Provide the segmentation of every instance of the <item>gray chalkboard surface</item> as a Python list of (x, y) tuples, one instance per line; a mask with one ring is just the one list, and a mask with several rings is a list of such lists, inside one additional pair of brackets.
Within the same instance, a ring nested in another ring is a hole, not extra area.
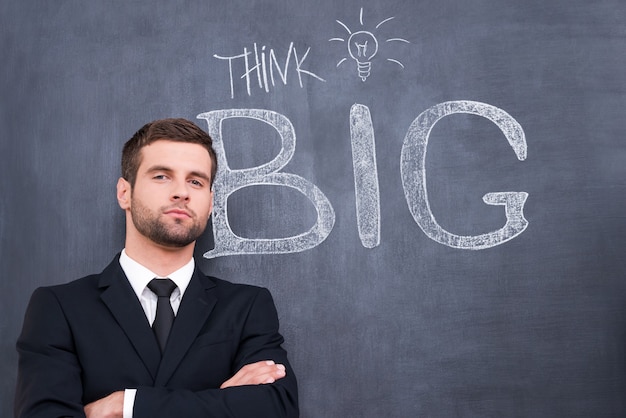
[(113, 197), (122, 143), (145, 122), (166, 116), (193, 119), (215, 138), (221, 162), (212, 227), (198, 243), (197, 258), (205, 271), (225, 279), (269, 287), (276, 301), (288, 352), (299, 377), (302, 417), (617, 417), (626, 415), (626, 180), (626, 3), (622, 1), (543, 0), (337, 1), (125, 1), (99, 2), (26, 0), (1, 3), (0, 140), (0, 416), (11, 416), (16, 370), (15, 343), (29, 296), (35, 287), (65, 282), (102, 269), (123, 245), (123, 216)]

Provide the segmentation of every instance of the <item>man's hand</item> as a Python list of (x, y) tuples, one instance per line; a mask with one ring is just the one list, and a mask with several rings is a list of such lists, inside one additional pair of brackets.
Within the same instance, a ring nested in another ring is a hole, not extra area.
[(266, 384), (273, 383), (277, 380), (286, 376), (285, 366), (281, 364), (275, 364), (274, 361), (269, 360), (250, 364), (244, 366), (232, 377), (223, 383), (220, 387), (220, 389), (236, 386)]
[(84, 408), (87, 418), (123, 418), (123, 411), (124, 391), (119, 391), (111, 394), (106, 397), (93, 402), (86, 405)]

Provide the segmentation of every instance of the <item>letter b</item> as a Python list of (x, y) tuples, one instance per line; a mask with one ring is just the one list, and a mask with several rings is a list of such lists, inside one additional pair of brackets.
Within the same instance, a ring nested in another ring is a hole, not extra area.
[[(268, 110), (254, 109), (227, 109), (198, 114), (198, 119), (205, 119), (208, 123), (208, 131), (214, 141), (213, 145), (218, 157), (218, 171), (215, 182), (213, 217), (213, 227), (215, 248), (205, 253), (204, 258), (213, 258), (226, 255), (245, 254), (271, 254), (301, 252), (319, 245), (330, 233), (334, 225), (335, 217), (334, 211), (328, 199), (315, 185), (298, 175), (279, 172), (291, 159), (295, 150), (296, 136), (291, 122), (282, 114)], [(227, 201), (230, 195), (239, 189), (256, 185), (272, 185), (290, 187), (299, 191), (307, 197), (315, 207), (317, 214), (316, 223), (307, 231), (297, 235), (278, 239), (255, 239), (240, 237), (233, 232), (228, 222)], [(235, 170), (229, 168), (222, 138), (222, 121), (230, 118), (249, 118), (269, 124), (280, 134), (282, 147), (280, 151), (274, 159), (257, 167)]]

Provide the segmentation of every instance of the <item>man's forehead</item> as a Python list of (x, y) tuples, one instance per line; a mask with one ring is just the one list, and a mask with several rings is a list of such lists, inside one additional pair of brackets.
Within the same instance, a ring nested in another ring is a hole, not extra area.
[(206, 166), (210, 172), (212, 162), (208, 150), (200, 144), (187, 142), (182, 142), (163, 139), (155, 141), (141, 148), (140, 153), (140, 162), (139, 167), (144, 169), (148, 166), (158, 165), (172, 168), (176, 165), (193, 166), (197, 166), (196, 169)]

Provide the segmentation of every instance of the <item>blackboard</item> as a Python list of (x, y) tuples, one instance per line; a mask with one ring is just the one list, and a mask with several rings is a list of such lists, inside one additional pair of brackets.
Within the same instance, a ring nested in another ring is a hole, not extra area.
[(114, 196), (122, 144), (145, 122), (164, 117), (186, 117), (216, 136), (222, 148), (221, 198), (211, 227), (198, 243), (196, 256), (205, 272), (228, 280), (267, 286), (275, 298), (290, 358), (299, 378), (302, 417), (614, 417), (626, 415), (626, 217), (626, 3), (619, 1), (460, 0), (420, 1), (228, 1), (91, 2), (26, 0), (1, 3), (0, 28), (2, 36), (0, 170), (0, 416), (11, 416), (16, 370), (15, 343), (30, 294), (37, 286), (62, 283), (102, 269), (123, 246), (124, 220)]

